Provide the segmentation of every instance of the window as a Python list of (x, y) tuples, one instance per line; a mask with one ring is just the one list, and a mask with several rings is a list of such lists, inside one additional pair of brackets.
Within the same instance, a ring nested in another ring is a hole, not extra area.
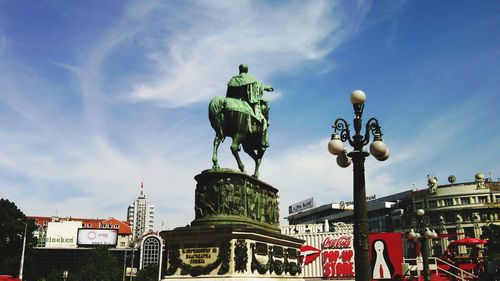
[(478, 199), (478, 203), (487, 203), (487, 196), (479, 196)]
[(453, 200), (451, 199), (444, 199), (443, 202), (444, 200), (444, 205), (447, 206), (452, 206), (453, 204)]
[(434, 199), (433, 201), (428, 201), (428, 207), (433, 208), (437, 207), (437, 203)]
[(460, 200), (461, 204), (466, 205), (466, 204), (470, 204), (470, 198), (468, 197), (464, 197), (460, 198)]
[(120, 242), (120, 246), (123, 247), (125, 247), (125, 242)]
[(142, 257), (143, 259), (143, 268), (144, 268), (150, 265), (156, 265), (160, 263), (160, 258), (161, 244), (158, 238), (154, 237), (149, 237), (144, 240), (143, 247), (143, 253)]
[(423, 209), (424, 208), (423, 203), (424, 202), (416, 202), (415, 205), (415, 209)]
[(495, 200), (496, 202), (500, 202), (500, 195), (495, 195)]
[(481, 220), (482, 221), (488, 221), (489, 219), (489, 215), (486, 213), (482, 213), (480, 214)]

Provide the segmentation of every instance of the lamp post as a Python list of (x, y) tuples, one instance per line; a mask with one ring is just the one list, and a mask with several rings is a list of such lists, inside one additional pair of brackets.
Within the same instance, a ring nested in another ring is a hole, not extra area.
[(26, 243), (27, 225), (27, 222), (25, 222), (25, 224), (23, 240), (22, 252), (20, 262), (19, 276), (17, 277), (21, 280), (23, 280), (23, 276), (24, 262), (25, 253)]
[[(360, 90), (354, 90), (351, 95), (351, 102), (353, 105), (355, 116), (353, 120), (355, 134), (351, 138), (351, 134), (348, 122), (342, 118), (338, 118), (333, 125), (334, 132), (328, 145), (329, 152), (337, 156), (336, 162), (340, 167), (345, 168), (349, 166), (352, 158), (353, 166), (353, 189), (354, 211), (354, 240), (355, 262), (355, 281), (367, 281), (372, 280), (371, 275), (369, 255), (368, 226), (364, 166), (365, 158), (372, 154), (378, 161), (383, 161), (389, 158), (389, 150), (382, 139), (381, 129), (377, 119), (373, 118), (369, 119), (366, 125), (365, 134), (361, 135), (362, 123), (362, 117), (366, 96), (364, 92)], [(374, 139), (370, 146), (370, 154), (362, 148), (369, 143), (371, 133)], [(346, 141), (353, 147), (352, 151), (348, 153), (344, 145)]]
[(408, 235), (412, 240), (416, 243), (420, 242), (420, 246), (422, 258), (423, 268), (423, 273), (424, 281), (430, 281), (429, 260), (429, 256), (428, 243), (427, 239), (437, 238), (437, 234), (430, 224), (424, 219), (425, 211), (422, 209), (418, 209), (416, 212), (415, 230), (411, 229)]
[(68, 271), (66, 270), (64, 271), (63, 272), (63, 280), (66, 281), (68, 276)]

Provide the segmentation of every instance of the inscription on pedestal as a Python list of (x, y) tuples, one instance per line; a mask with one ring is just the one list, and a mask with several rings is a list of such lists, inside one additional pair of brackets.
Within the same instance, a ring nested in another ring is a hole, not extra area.
[(218, 252), (218, 247), (208, 247), (206, 248), (188, 248), (182, 249), (180, 257), (181, 261), (187, 264), (204, 266), (211, 263), (215, 262), (217, 260)]

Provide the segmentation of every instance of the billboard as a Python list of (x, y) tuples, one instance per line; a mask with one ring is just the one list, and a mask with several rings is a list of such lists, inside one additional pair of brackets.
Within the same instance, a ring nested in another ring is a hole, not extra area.
[[(331, 227), (327, 227), (322, 224), (292, 225), (281, 228), (283, 234), (299, 238), (305, 240), (304, 245), (300, 248), (302, 260), (302, 269), (303, 277), (308, 278), (339, 279), (337, 278), (352, 279), (355, 275), (355, 262), (353, 224), (333, 223)], [(368, 237), (370, 245), (371, 269), (372, 280), (400, 280), (402, 273), (403, 254), (402, 241), (402, 233), (369, 233)]]
[(299, 212), (315, 207), (314, 198), (310, 198), (308, 199), (307, 199), (291, 205), (289, 207), (289, 214), (293, 214)]
[(45, 247), (50, 248), (77, 248), (76, 239), (77, 229), (82, 227), (82, 221), (62, 221), (60, 222), (48, 222), (47, 231), (45, 242)]
[(403, 251), (401, 238), (403, 233), (394, 233), (383, 232), (379, 233), (369, 233), (370, 252), (372, 275), (372, 280), (394, 280), (402, 277), (402, 275)]
[(118, 237), (118, 229), (94, 229), (80, 228), (79, 230), (78, 228), (77, 243), (78, 246), (92, 246), (107, 245), (116, 246)]

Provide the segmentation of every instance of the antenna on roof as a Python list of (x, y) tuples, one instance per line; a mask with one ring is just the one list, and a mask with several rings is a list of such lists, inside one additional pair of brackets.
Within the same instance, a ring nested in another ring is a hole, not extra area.
[(141, 181), (141, 188), (140, 195), (143, 196), (143, 192), (144, 186), (143, 181)]

